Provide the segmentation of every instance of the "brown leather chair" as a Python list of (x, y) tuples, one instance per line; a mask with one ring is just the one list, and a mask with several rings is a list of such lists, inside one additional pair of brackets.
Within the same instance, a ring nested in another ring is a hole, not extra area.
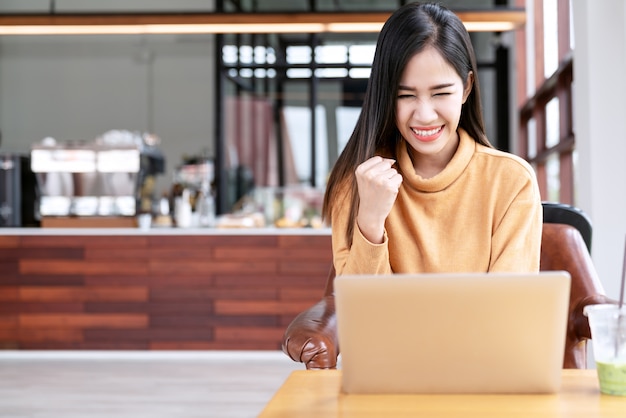
[[(586, 368), (586, 343), (591, 337), (587, 319), (583, 314), (583, 309), (587, 304), (616, 303), (604, 295), (603, 289), (590, 256), (591, 234), (591, 224), (583, 212), (571, 206), (554, 203), (543, 203), (544, 221), (541, 250), (540, 269), (545, 271), (554, 270), (565, 270), (571, 274), (571, 290), (567, 333), (563, 368)], [(334, 268), (331, 268), (323, 297), (319, 302), (296, 317), (287, 328), (283, 338), (282, 349), (292, 360), (304, 363), (307, 369), (336, 369), (339, 352), (336, 328), (335, 309), (333, 292)]]

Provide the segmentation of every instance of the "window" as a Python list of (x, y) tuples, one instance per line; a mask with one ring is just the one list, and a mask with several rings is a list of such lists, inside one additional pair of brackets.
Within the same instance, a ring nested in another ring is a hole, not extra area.
[[(264, 187), (302, 185), (324, 189), (329, 172), (352, 133), (360, 111), (371, 70), (378, 33), (324, 33), (264, 34), (224, 34), (216, 37), (219, 74), (215, 89), (218, 100), (215, 135), (217, 210), (226, 213), (250, 186)], [(472, 32), (471, 36), (476, 50), (487, 134), (491, 142), (499, 149), (510, 150), (509, 45), (501, 34), (486, 32)], [(329, 9), (336, 11), (385, 9), (390, 11), (407, 2), (368, 2), (315, 0), (310, 2), (289, 3), (289, 11), (309, 7), (311, 12)], [(261, 12), (270, 5), (266, 2), (217, 1), (218, 10), (231, 11)], [(462, 7), (473, 7), (471, 2), (484, 7), (484, 1), (464, 2)]]
[(305, 34), (291, 37), (287, 35), (250, 35), (224, 36), (220, 59), (226, 88), (223, 95), (224, 109), (224, 134), (227, 159), (225, 166), (230, 186), (228, 206), (236, 202), (248, 189), (231, 190), (238, 188), (232, 183), (242, 185), (239, 176), (243, 167), (250, 172), (254, 180), (254, 186), (265, 187), (304, 185), (323, 188), (331, 167), (351, 134), (359, 114), (375, 49), (375, 34), (357, 35), (343, 39)]
[(525, 158), (535, 167), (543, 200), (554, 201), (575, 205), (574, 171), (575, 167), (575, 138), (572, 121), (572, 57), (571, 16), (569, 0), (517, 0), (518, 6), (526, 7), (528, 19), (526, 29), (518, 32), (518, 61), (526, 63), (525, 80), (522, 76), (518, 82), (518, 90), (523, 100), (521, 104), (518, 150), (521, 156)]

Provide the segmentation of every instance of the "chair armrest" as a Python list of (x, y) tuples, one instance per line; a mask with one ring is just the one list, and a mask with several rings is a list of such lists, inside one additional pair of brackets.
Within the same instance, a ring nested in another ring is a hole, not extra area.
[(584, 344), (591, 336), (587, 317), (583, 313), (584, 307), (591, 304), (610, 303), (615, 303), (606, 296), (585, 243), (577, 229), (569, 225), (563, 224), (544, 224), (543, 229), (541, 255), (541, 270), (564, 270), (569, 272), (571, 277), (571, 286), (566, 344), (564, 364), (564, 368), (586, 368), (586, 352)]
[(334, 295), (328, 295), (310, 308), (296, 316), (287, 328), (283, 337), (282, 350), (294, 361), (304, 363), (307, 369), (335, 369), (337, 365), (337, 359), (339, 352), (336, 323)]

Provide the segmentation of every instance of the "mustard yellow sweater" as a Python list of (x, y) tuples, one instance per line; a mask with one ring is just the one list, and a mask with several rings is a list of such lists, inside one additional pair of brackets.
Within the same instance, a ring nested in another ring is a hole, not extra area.
[(352, 247), (348, 247), (345, 236), (349, 210), (348, 199), (336, 202), (331, 213), (333, 256), (337, 274), (373, 274), (424, 272), (477, 272), (496, 271), (525, 272), (538, 271), (542, 225), (541, 199), (534, 171), (526, 161), (514, 155), (485, 147), (477, 143), (464, 131), (459, 128), (460, 144), (453, 158), (445, 169), (433, 178), (424, 179), (415, 173), (405, 142), (401, 141), (397, 151), (397, 161), (403, 175), (403, 181), (393, 208), (385, 223), (385, 235), (383, 244), (373, 244), (365, 239), (355, 224)]

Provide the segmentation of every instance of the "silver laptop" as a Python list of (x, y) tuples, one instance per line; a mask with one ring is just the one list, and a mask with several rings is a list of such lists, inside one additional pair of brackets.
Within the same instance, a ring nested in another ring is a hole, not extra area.
[(334, 283), (339, 344), (341, 352), (342, 390), (346, 393), (553, 393), (560, 390), (566, 333), (571, 276), (566, 272), (542, 272), (535, 274), (500, 273), (472, 274), (440, 274), (346, 275), (336, 277)]

